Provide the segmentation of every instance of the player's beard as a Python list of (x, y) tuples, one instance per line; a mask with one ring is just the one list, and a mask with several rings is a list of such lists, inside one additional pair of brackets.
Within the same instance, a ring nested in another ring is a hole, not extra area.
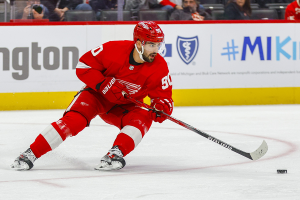
[(144, 60), (147, 62), (152, 63), (154, 60), (157, 54), (158, 53), (150, 53), (147, 57), (145, 54), (145, 53), (142, 55)]

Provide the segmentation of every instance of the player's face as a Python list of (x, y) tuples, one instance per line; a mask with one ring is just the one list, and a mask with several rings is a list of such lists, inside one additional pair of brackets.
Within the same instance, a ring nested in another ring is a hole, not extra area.
[(143, 58), (145, 61), (150, 62), (150, 63), (154, 61), (154, 59), (158, 52), (162, 44), (161, 43), (147, 42), (146, 43), (144, 46), (144, 49)]

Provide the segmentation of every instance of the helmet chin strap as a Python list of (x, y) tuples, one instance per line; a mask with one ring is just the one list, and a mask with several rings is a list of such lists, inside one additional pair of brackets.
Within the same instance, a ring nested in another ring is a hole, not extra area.
[(147, 62), (143, 59), (143, 55), (142, 57), (144, 50), (143, 44), (142, 46), (142, 51), (139, 51), (135, 43), (135, 48), (137, 51), (141, 60), (145, 62)]

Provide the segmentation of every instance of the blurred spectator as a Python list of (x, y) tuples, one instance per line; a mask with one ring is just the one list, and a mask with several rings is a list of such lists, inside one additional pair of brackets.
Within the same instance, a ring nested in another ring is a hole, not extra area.
[(47, 19), (49, 15), (49, 11), (48, 10), (45, 6), (40, 3), (40, 0), (32, 1), (33, 0), (28, 0), (26, 3), (26, 5), (22, 12), (17, 13), (15, 18), (18, 19)]
[(285, 19), (288, 20), (300, 20), (300, 5), (299, 7), (300, 3), (299, 0), (296, 0), (294, 1), (287, 6), (285, 12)]
[(91, 6), (87, 4), (84, 4), (82, 0), (41, 0), (42, 3), (48, 8), (49, 12), (49, 20), (52, 21), (63, 21), (65, 12), (69, 10), (92, 10)]
[(125, 9), (126, 10), (133, 10), (150, 9), (154, 9), (158, 8), (164, 10), (182, 9), (184, 9), (179, 5), (177, 5), (169, 0), (126, 0)]
[(182, 6), (176, 4), (169, 0), (151, 0), (149, 1), (150, 5), (149, 4), (150, 8), (159, 8), (163, 10), (169, 10), (178, 9), (180, 9), (178, 10), (183, 9)]
[(82, 0), (60, 0), (60, 1), (58, 5), (55, 9), (55, 12), (60, 16), (60, 20), (63, 21), (64, 19), (64, 15), (66, 11), (71, 10), (92, 10), (91, 6), (88, 4), (84, 4)]
[(49, 21), (60, 21), (60, 17), (57, 15), (55, 11), (54, 11), (59, 0), (41, 0), (41, 3), (47, 7), (49, 11)]
[[(270, 3), (272, 2), (269, 0), (256, 0), (256, 1), (259, 6), (259, 8), (270, 8), (265, 4)], [(277, 0), (272, 0), (275, 1)], [(273, 3), (275, 3), (274, 1)]]
[(176, 4), (177, 5), (181, 6), (182, 8), (182, 0), (169, 0), (172, 2)]
[(101, 10), (113, 10), (117, 9), (118, 5), (118, 0), (89, 0), (89, 4), (92, 8), (95, 11), (97, 20), (100, 20), (101, 12)]
[(224, 15), (225, 19), (230, 20), (248, 20), (252, 12), (252, 10), (250, 4), (250, 0), (229, 0), (225, 8)]
[(96, 13), (99, 10), (105, 10), (109, 9), (114, 10), (112, 9), (117, 9), (118, 1), (119, 0), (90, 0), (89, 3), (89, 4)]
[(197, 21), (210, 20), (211, 18), (211, 16), (206, 12), (205, 11), (204, 7), (200, 5), (200, 3), (196, 0), (182, 0), (183, 10), (177, 10), (173, 11), (170, 17), (170, 20), (192, 20)]
[(149, 9), (149, 5), (148, 0), (126, 0), (125, 6), (125, 10), (136, 10)]

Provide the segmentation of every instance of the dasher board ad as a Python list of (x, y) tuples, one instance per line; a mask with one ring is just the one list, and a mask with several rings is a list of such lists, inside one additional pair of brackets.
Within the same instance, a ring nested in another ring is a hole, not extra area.
[(161, 25), (165, 33), (166, 49), (164, 53), (165, 59), (168, 63), (173, 82), (173, 88), (178, 89), (224, 88), (241, 88), (264, 87), (300, 87), (300, 43), (299, 32), (300, 24), (220, 24), (186, 25)]
[(79, 81), (75, 74), (75, 70), (79, 57), (85, 52), (86, 46), (86, 28), (82, 26), (1, 26), (0, 51), (0, 80), (1, 84), (0, 93), (25, 92), (41, 92), (64, 91), (78, 91), (82, 87), (83, 83)]
[[(235, 88), (282, 87), (300, 87), (300, 40), (299, 36), (300, 24), (294, 23), (282, 24), (270, 23), (240, 24), (164, 24), (160, 25), (165, 34), (165, 50), (162, 54), (168, 64), (174, 89)], [(134, 25), (68, 25), (64, 26), (1, 26), (0, 51), (0, 93), (24, 92), (78, 91), (84, 84), (76, 78), (75, 68), (79, 58), (86, 52), (110, 40), (133, 40), (133, 33)], [(118, 51), (117, 45), (114, 51)]]

